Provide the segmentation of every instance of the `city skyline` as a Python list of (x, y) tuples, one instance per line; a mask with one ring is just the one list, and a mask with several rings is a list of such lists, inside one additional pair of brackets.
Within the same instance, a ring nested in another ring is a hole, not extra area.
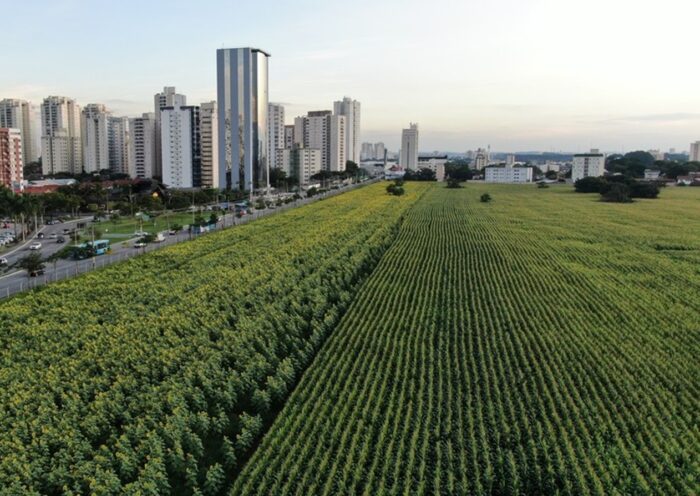
[[(97, 6), (78, 0), (36, 1), (17, 6), (6, 13), (10, 38), (29, 24), (37, 28), (37, 41), (0, 54), (0, 63), (6, 69), (0, 87), (0, 98), (28, 99), (36, 108), (49, 94), (70, 97), (83, 106), (92, 103), (105, 104), (113, 114), (135, 117), (151, 110), (153, 95), (164, 86), (175, 86), (195, 104), (216, 99), (216, 48), (233, 46), (261, 46), (270, 52), (270, 101), (285, 104), (287, 123), (310, 110), (332, 109), (333, 102), (346, 94), (363, 103), (362, 141), (385, 142), (390, 150), (398, 150), (402, 126), (411, 121), (421, 125), (421, 151), (442, 150), (458, 152), (490, 144), (493, 150), (514, 151), (534, 150), (580, 152), (593, 147), (603, 150), (668, 149), (688, 150), (689, 143), (700, 139), (700, 102), (694, 84), (692, 25), (700, 6), (689, 1), (669, 0), (661, 12), (650, 2), (570, 2), (500, 0), (487, 7), (473, 2), (382, 2), (381, 6), (360, 0), (351, 11), (338, 2), (318, 3), (303, 1), (293, 9), (264, 1), (262, 6), (226, 4), (215, 0), (193, 11), (186, 2), (175, 2), (169, 11), (157, 3), (142, 6), (137, 17), (130, 1), (118, 6)], [(57, 38), (51, 35), (51, 26), (66, 20), (82, 28)], [(176, 24), (186, 16), (194, 33), (180, 39)], [(114, 45), (114, 30), (128, 25), (129, 39)], [(334, 21), (341, 18), (354, 32), (345, 34)], [(61, 57), (46, 57), (43, 47), (49, 45)], [(101, 23), (86, 22), (99, 13)]]

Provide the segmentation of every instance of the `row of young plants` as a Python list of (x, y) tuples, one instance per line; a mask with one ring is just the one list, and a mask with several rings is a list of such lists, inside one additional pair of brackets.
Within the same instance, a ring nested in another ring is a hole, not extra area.
[(657, 249), (658, 244), (700, 248), (700, 219), (678, 215), (698, 202), (698, 197), (672, 190), (663, 199), (637, 203), (633, 210), (574, 194), (570, 188), (532, 189), (527, 187), (487, 185), (499, 201), (486, 205), (478, 201), (486, 186), (470, 185), (461, 190), (435, 186), (409, 211), (398, 236), (304, 376), (234, 484), (232, 494), (697, 494), (700, 434), (698, 430), (700, 326), (700, 283), (695, 262)]
[(15, 298), (0, 304), (0, 494), (222, 494), (305, 369), (345, 311), (362, 281), (369, 275), (396, 235), (402, 214), (418, 197), (422, 187), (410, 188), (401, 199), (387, 196), (380, 185), (373, 185), (270, 218), (168, 248)]

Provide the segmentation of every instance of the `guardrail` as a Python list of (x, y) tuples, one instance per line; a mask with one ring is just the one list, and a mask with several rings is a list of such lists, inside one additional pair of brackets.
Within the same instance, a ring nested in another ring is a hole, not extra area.
[(0, 281), (0, 299), (7, 298), (25, 291), (70, 278), (101, 268), (170, 246), (177, 243), (186, 241), (251, 222), (261, 218), (279, 213), (311, 203), (338, 195), (378, 181), (382, 178), (374, 178), (360, 183), (346, 186), (336, 190), (331, 190), (315, 195), (310, 198), (303, 198), (284, 204), (273, 209), (257, 210), (239, 219), (232, 213), (227, 214), (219, 220), (214, 230), (198, 234), (187, 231), (168, 237), (160, 243), (151, 243), (142, 248), (137, 249), (133, 248), (123, 249), (118, 252), (99, 256), (79, 261), (70, 262), (70, 266), (58, 267), (66, 261), (47, 262), (42, 275), (29, 279), (24, 271), (18, 272), (19, 281), (10, 281), (4, 284)]

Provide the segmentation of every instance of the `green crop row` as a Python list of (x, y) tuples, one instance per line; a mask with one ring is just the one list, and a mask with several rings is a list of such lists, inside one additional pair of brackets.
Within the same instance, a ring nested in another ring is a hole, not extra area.
[[(604, 204), (592, 195), (577, 195), (569, 189), (469, 184), (463, 190), (434, 186), (407, 214), (397, 238), (363, 286), (235, 482), (232, 494), (250, 495), (421, 494), (698, 494), (700, 451), (700, 243), (699, 190), (669, 189), (658, 199), (623, 205)], [(659, 245), (686, 247), (682, 252), (657, 250)], [(481, 204), (479, 196), (488, 191), (495, 201)]]

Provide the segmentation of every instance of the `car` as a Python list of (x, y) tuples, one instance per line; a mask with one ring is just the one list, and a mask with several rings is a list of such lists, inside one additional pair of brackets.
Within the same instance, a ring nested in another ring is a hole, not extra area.
[(34, 242), (29, 245), (29, 250), (30, 250), (34, 251), (39, 250), (42, 248), (42, 244), (39, 242)]
[(133, 246), (135, 247), (133, 248), (144, 248), (146, 245), (145, 241), (139, 240), (135, 242)]
[(32, 277), (36, 277), (44, 274), (44, 269), (40, 269), (36, 270), (29, 272), (29, 276)]
[(58, 235), (56, 234), (58, 233), (51, 233), (49, 236), (49, 238), (54, 239), (56, 239)]
[(42, 232), (39, 232), (36, 237), (39, 239), (43, 239), (45, 236), (46, 235)]
[(9, 263), (6, 257), (0, 257), (0, 266), (7, 266)]
[(57, 244), (61, 244), (65, 243), (65, 238), (62, 236), (60, 236), (56, 238), (56, 242)]
[(170, 229), (168, 232), (168, 234), (172, 236), (173, 235), (177, 235), (178, 233), (178, 231), (173, 229)]
[(146, 236), (150, 233), (140, 230), (135, 232), (134, 231), (134, 236)]
[(63, 231), (64, 234), (67, 234), (71, 232), (71, 229), (67, 228), (64, 228)]

